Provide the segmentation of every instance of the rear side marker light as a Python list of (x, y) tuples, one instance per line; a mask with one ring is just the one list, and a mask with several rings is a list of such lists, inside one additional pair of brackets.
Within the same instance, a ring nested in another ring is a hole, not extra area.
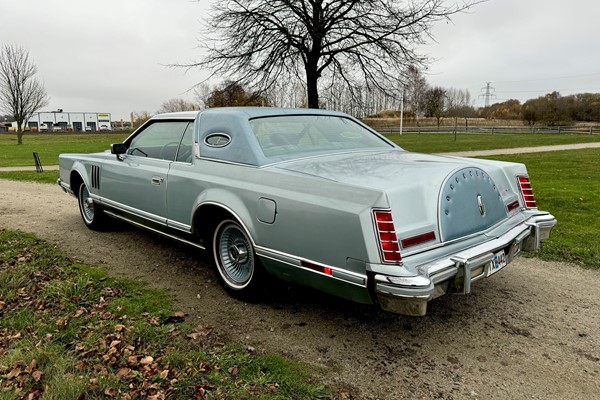
[(328, 275), (332, 275), (332, 268), (319, 265), (307, 262), (302, 260), (301, 264), (303, 267)]
[(436, 240), (435, 232), (431, 231), (426, 233), (407, 238), (401, 240), (402, 248), (407, 248), (421, 244), (427, 242)]
[(380, 252), (382, 262), (384, 263), (400, 265), (402, 264), (402, 260), (400, 252), (400, 248), (395, 229), (391, 211), (389, 210), (373, 210), (374, 223), (376, 231), (376, 236)]
[(518, 200), (516, 200), (510, 203), (506, 206), (508, 212), (510, 212), (515, 209), (519, 207), (519, 203)]
[(528, 176), (517, 176), (517, 180), (523, 201), (525, 205), (525, 208), (537, 208), (536, 200), (535, 199), (529, 178)]

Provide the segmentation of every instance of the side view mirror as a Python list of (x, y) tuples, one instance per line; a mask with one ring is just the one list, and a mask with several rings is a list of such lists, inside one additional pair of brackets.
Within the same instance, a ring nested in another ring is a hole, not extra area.
[(111, 144), (111, 154), (120, 155), (125, 154), (127, 150), (127, 145), (123, 143), (118, 143), (114, 144)]

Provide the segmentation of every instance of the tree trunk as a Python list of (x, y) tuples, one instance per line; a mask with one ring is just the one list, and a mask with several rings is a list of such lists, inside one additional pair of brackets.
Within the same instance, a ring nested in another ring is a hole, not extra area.
[(307, 101), (308, 108), (313, 108), (318, 109), (319, 107), (318, 78), (319, 76), (316, 63), (307, 63), (306, 67)]
[(23, 122), (19, 120), (17, 120), (17, 143), (18, 145), (22, 145), (22, 138), (24, 133), (23, 128)]

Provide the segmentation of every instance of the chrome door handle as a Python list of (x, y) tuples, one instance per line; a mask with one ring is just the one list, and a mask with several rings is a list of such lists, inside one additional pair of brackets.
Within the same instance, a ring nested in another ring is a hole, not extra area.
[(164, 180), (164, 178), (157, 176), (153, 176), (151, 180), (152, 184), (155, 185), (160, 185)]

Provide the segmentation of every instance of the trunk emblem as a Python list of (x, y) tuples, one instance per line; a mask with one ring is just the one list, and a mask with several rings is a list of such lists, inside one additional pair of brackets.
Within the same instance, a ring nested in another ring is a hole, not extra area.
[(477, 202), (480, 214), (482, 217), (485, 213), (485, 206), (483, 202), (482, 196), (478, 194), (477, 197)]

